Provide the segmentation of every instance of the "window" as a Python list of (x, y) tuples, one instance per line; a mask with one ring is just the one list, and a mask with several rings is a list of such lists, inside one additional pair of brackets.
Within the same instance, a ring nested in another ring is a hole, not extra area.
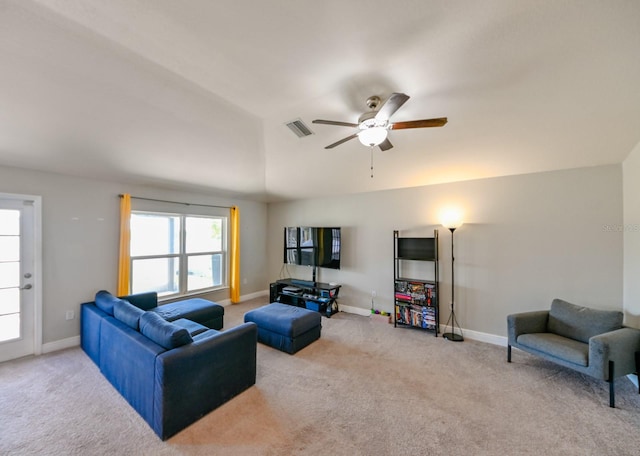
[(131, 217), (131, 241), (130, 245), (131, 265), (131, 293), (155, 291), (162, 297), (181, 295), (210, 290), (227, 286), (227, 217), (142, 212), (134, 211)]

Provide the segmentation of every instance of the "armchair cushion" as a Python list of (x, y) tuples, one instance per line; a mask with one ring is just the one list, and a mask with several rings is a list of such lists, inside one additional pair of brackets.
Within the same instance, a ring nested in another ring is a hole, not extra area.
[(616, 330), (622, 328), (623, 317), (623, 313), (619, 311), (610, 311), (593, 309), (572, 304), (560, 299), (554, 299), (549, 314), (547, 331), (552, 333), (585, 343), (588, 343), (590, 338), (596, 335)]
[(574, 364), (582, 366), (588, 366), (589, 362), (589, 345), (572, 339), (568, 339), (552, 333), (536, 333), (532, 334), (523, 334), (518, 337), (518, 343), (522, 345), (538, 352), (551, 354), (553, 356)]

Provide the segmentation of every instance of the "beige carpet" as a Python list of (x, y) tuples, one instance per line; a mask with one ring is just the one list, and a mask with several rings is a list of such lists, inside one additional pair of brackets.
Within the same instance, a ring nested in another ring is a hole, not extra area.
[[(322, 339), (292, 356), (259, 344), (257, 384), (164, 443), (160, 441), (140, 417), (109, 384), (79, 348), (0, 364), (0, 454), (16, 455), (332, 455), (640, 455), (640, 395), (628, 379), (617, 380), (617, 409), (608, 408), (608, 385), (514, 350), (513, 364), (506, 364), (506, 348), (470, 341), (454, 343), (424, 332), (371, 322), (365, 317), (341, 313), (323, 321)], [(226, 308), (225, 328), (241, 323), (244, 312), (266, 302), (261, 299)]]

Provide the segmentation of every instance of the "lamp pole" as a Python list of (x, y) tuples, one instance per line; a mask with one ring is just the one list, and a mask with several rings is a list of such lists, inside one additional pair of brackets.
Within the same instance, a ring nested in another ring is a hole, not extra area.
[[(445, 328), (449, 326), (449, 322), (451, 322), (451, 332), (445, 333), (443, 334), (443, 338), (452, 341), (456, 342), (460, 342), (464, 340), (461, 329), (457, 322), (455, 315), (454, 304), (455, 301), (454, 296), (455, 289), (454, 274), (454, 233), (457, 227), (453, 226), (447, 227), (451, 232), (451, 268), (452, 272), (451, 277), (451, 310), (449, 318), (445, 324)], [(460, 333), (461, 334), (456, 334), (455, 330), (456, 325)]]

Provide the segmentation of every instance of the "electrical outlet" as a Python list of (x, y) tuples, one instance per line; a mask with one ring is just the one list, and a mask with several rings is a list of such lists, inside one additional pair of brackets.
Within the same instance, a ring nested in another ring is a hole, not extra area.
[(72, 310), (67, 310), (65, 313), (65, 319), (68, 320), (73, 320), (75, 317), (75, 312)]
[(375, 298), (377, 296), (377, 292), (374, 290), (372, 290), (371, 294), (372, 298)]

